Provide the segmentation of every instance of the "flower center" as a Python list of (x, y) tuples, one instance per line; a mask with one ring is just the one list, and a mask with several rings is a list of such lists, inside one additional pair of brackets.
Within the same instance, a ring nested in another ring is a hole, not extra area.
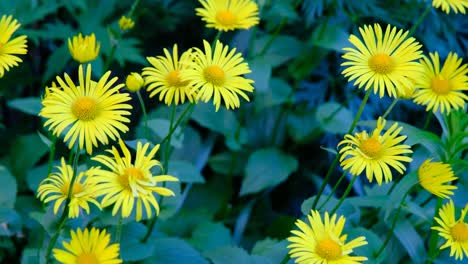
[(130, 182), (134, 182), (137, 180), (142, 180), (144, 179), (144, 175), (140, 168), (129, 167), (124, 170), (124, 172), (119, 178), (121, 185), (127, 188), (131, 187), (130, 186)]
[(186, 86), (188, 85), (188, 81), (181, 81), (180, 77), (179, 76), (179, 71), (177, 70), (173, 70), (166, 75), (166, 80), (169, 85), (169, 86), (178, 87)]
[[(80, 182), (75, 182), (73, 185), (71, 196), (72, 194), (72, 196), (77, 194), (83, 191), (83, 187)], [(69, 189), (70, 184), (62, 186), (62, 192), (66, 195), (68, 195)]]
[(375, 158), (380, 154), (382, 147), (381, 143), (376, 139), (374, 138), (370, 138), (362, 142), (360, 149), (365, 153), (363, 154), (365, 154), (371, 158)]
[(342, 253), (341, 246), (336, 242), (330, 239), (325, 239), (318, 242), (318, 243), (315, 248), (316, 253), (322, 258), (326, 260), (335, 260), (339, 259), (342, 255)]
[(216, 21), (224, 26), (231, 26), (235, 24), (236, 22), (236, 18), (234, 14), (230, 11), (226, 10), (222, 11), (219, 11), (216, 15)]
[(431, 82), (431, 88), (433, 92), (439, 95), (445, 95), (449, 93), (451, 89), (450, 90), (450, 85), (449, 81), (444, 78), (440, 78), (442, 77), (439, 75), (435, 77), (434, 77)]
[(468, 224), (463, 222), (457, 222), (450, 230), (450, 232), (453, 238), (456, 242), (468, 242)]
[(215, 85), (220, 86), (224, 84), (225, 80), (225, 73), (223, 69), (222, 69), (218, 66), (212, 65), (214, 66), (209, 66), (204, 69), (204, 76), (207, 82), (209, 82)]
[(372, 70), (377, 73), (382, 74), (387, 74), (393, 71), (394, 65), (392, 58), (387, 54), (383, 53), (379, 53), (374, 55), (369, 59), (368, 64), (371, 70)]
[(76, 261), (77, 264), (98, 264), (99, 262), (95, 254), (93, 253), (86, 253), (84, 252), (77, 256)]
[(74, 116), (80, 120), (85, 121), (87, 121), (94, 120), (98, 114), (98, 108), (97, 103), (95, 99), (87, 96), (83, 96), (83, 97), (78, 98), (73, 104), (71, 109)]

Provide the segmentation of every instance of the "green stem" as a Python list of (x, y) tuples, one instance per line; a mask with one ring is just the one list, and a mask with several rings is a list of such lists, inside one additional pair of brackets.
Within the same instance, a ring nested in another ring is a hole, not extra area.
[(426, 117), (424, 124), (423, 130), (426, 130), (428, 127), (430, 123), (431, 119), (433, 115), (433, 113), (431, 110)]
[(431, 4), (430, 6), (429, 4), (423, 13), (413, 25), (410, 29), (408, 34), (409, 36), (413, 35), (418, 26), (419, 26), (432, 8)]
[(134, 0), (136, 1), (132, 4), (130, 12), (128, 13), (128, 17), (132, 18), (130, 17), (132, 17), (134, 12), (135, 12), (135, 10), (138, 5), (140, 0)]
[(389, 115), (392, 110), (399, 100), (398, 98), (395, 98), (391, 104), (382, 117), (384, 119)]
[[(432, 260), (437, 257), (439, 251), (437, 247), (437, 242), (438, 238), (437, 231), (431, 229), (431, 235), (429, 241), (429, 249), (428, 254), (429, 258), (428, 263), (432, 263), (431, 259)], [(439, 210), (441, 207), (443, 202), (442, 198), (438, 197), (437, 199), (436, 206), (434, 211), (434, 215), (432, 225), (430, 226), (436, 226), (437, 224), (436, 220), (435, 219)]]
[(281, 264), (286, 264), (290, 259), (290, 258), (289, 254), (286, 254), (286, 255), (282, 260), (280, 263)]
[(216, 44), (217, 41), (219, 40), (222, 33), (222, 31), (218, 30), (216, 35), (215, 36), (215, 37), (212, 42), (212, 48), (214, 48)]
[(266, 52), (270, 47), (273, 43), (273, 42), (277, 37), (283, 28), (287, 23), (288, 18), (283, 17), (279, 25), (276, 29), (272, 36), (270, 37), (268, 41), (262, 49), (258, 55), (258, 57), (259, 57), (265, 54)]
[(343, 195), (342, 195), (340, 199), (336, 205), (331, 212), (330, 215), (333, 215), (341, 205), (344, 201), (344, 200), (348, 195), (350, 192), (355, 181), (357, 180), (358, 176), (353, 176), (353, 178), (349, 184)]
[(184, 118), (188, 113), (190, 117), (192, 112), (193, 112), (195, 105), (196, 104), (191, 104), (187, 106), (187, 107), (175, 123), (175, 125), (171, 128), (170, 129), (169, 133), (162, 139), (160, 143), (161, 145), (166, 142), (170, 138)]
[(52, 136), (52, 140), (50, 148), (49, 157), (48, 163), (47, 176), (51, 174), (52, 168), (52, 164), (55, 156), (55, 152), (56, 146), (57, 136)]
[[(313, 209), (315, 209), (319, 200), (319, 199), (323, 192), (327, 184), (330, 179), (334, 169), (340, 157), (338, 153), (333, 161), (326, 174), (325, 178), (313, 203), (312, 208)], [(368, 99), (372, 90), (373, 89), (368, 89), (362, 101), (357, 113), (347, 134), (351, 134), (356, 126), (359, 119), (362, 113)]]
[(375, 255), (374, 257), (376, 260), (383, 251), (392, 237), (398, 219), (405, 200), (407, 196), (410, 193), (411, 187), (404, 195), (401, 200), (399, 205), (395, 216), (392, 223), (391, 228), (387, 234), (384, 242), (379, 249)]
[[(166, 137), (168, 138), (165, 147), (164, 155), (163, 174), (167, 174), (168, 170), (169, 163), (170, 149), (171, 137), (174, 130), (175, 132), (175, 127), (177, 127), (178, 123), (174, 124), (175, 115), (176, 109), (176, 105), (174, 104), (173, 103), (171, 116), (170, 118), (169, 133)], [(142, 241), (144, 243), (146, 243), (152, 233), (157, 220), (157, 218), (156, 213), (152, 218), (149, 224), (147, 232), (144, 237)], [(158, 202), (161, 209), (164, 200), (164, 196), (161, 196), (159, 202)], [(163, 182), (162, 187), (165, 187), (165, 182)], [(182, 114), (178, 121), (182, 119)], [(189, 108), (188, 106), (186, 110)]]
[(80, 150), (78, 146), (77, 146), (73, 164), (73, 174), (70, 183), (67, 195), (67, 198), (65, 202), (64, 209), (59, 221), (59, 225), (50, 242), (47, 249), (46, 254), (46, 263), (49, 263), (50, 255), (55, 244), (57, 240), (61, 230), (65, 224), (66, 222), (69, 210), (69, 206), (71, 199), (73, 187), (74, 184), (76, 179), (78, 162), (80, 154)]
[(118, 244), (120, 244), (122, 229), (122, 216), (123, 215), (119, 214), (119, 218), (117, 227), (115, 237), (117, 245)]
[(319, 210), (321, 210), (331, 198), (333, 196), (337, 189), (340, 184), (345, 177), (346, 176), (346, 172), (343, 172), (341, 176), (333, 188), (331, 192), (326, 199), (319, 208)]
[(148, 141), (150, 138), (149, 139), (148, 123), (148, 118), (146, 109), (144, 101), (139, 90), (136, 92), (143, 113), (144, 125), (144, 131), (145, 137)]

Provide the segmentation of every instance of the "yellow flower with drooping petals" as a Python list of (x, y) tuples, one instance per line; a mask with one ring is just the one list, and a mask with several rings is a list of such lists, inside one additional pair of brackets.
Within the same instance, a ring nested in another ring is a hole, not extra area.
[(458, 179), (454, 174), (450, 164), (445, 164), (441, 162), (432, 162), (432, 159), (428, 159), (419, 166), (418, 172), (418, 176), (420, 185), (429, 192), (439, 197), (444, 198), (449, 198), (449, 195), (453, 195), (453, 190), (457, 189), (457, 187), (449, 183)]
[(135, 23), (131, 18), (124, 16), (122, 16), (119, 20), (118, 24), (120, 29), (123, 31), (131, 29), (134, 27)]
[(78, 34), (80, 35), (76, 36), (75, 35), (72, 39), (68, 38), (68, 45), (69, 51), (73, 59), (77, 61), (82, 64), (88, 62), (95, 60), (99, 54), (100, 46), (100, 42), (96, 41), (96, 37), (95, 37), (94, 33), (88, 36), (83, 37), (81, 33)]
[(0, 22), (0, 79), (4, 76), (5, 71), (9, 71), (10, 67), (18, 66), (18, 63), (22, 62), (22, 59), (14, 55), (22, 55), (27, 53), (27, 37), (24, 35), (19, 36), (11, 40), (10, 40), (15, 31), (22, 25), (15, 19), (11, 16), (2, 15)]
[(258, 24), (259, 22), (259, 18), (258, 5), (253, 0), (199, 0), (203, 7), (204, 8), (196, 8), (196, 14), (202, 17), (202, 20), (207, 23), (206, 27), (210, 28), (214, 28), (220, 31), (226, 31), (240, 29), (247, 29)]

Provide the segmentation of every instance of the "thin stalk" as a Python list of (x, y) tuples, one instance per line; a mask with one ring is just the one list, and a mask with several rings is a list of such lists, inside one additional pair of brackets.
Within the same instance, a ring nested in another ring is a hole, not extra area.
[(144, 131), (145, 137), (148, 141), (149, 139), (148, 122), (148, 118), (146, 108), (144, 102), (144, 101), (139, 90), (136, 92), (143, 113), (144, 125)]
[(74, 154), (73, 171), (73, 175), (71, 179), (67, 195), (67, 198), (65, 202), (64, 209), (59, 221), (59, 225), (50, 242), (47, 249), (46, 254), (46, 263), (49, 263), (50, 255), (55, 244), (57, 240), (61, 230), (65, 224), (66, 222), (69, 210), (69, 206), (71, 199), (73, 189), (74, 181), (75, 183), (77, 172), (76, 174), (78, 162), (80, 154), (80, 150), (78, 146), (77, 145), (75, 156)]
[(287, 18), (283, 18), (273, 34), (269, 39), (258, 55), (259, 57), (265, 54), (266, 52), (270, 47), (273, 43), (273, 42), (277, 37), (283, 28), (286, 24), (288, 19)]
[(348, 195), (350, 192), (355, 181), (357, 180), (358, 176), (354, 176), (350, 183), (345, 191), (345, 192), (341, 197), (337, 204), (333, 209), (330, 214), (333, 215), (341, 205), (344, 201), (344, 200)]
[(433, 115), (433, 113), (431, 110), (426, 117), (424, 124), (423, 130), (426, 130), (428, 127), (430, 123), (431, 119)]
[(422, 14), (409, 30), (409, 36), (413, 35), (413, 34), (419, 25), (423, 22), (424, 18), (428, 15), (429, 11), (433, 8), (432, 7), (431, 5), (428, 5), (424, 12)]
[(391, 104), (382, 117), (384, 119), (389, 115), (392, 110), (399, 100), (398, 98), (395, 98)]
[(346, 172), (343, 172), (341, 176), (333, 188), (331, 192), (326, 199), (319, 208), (319, 210), (321, 210), (331, 198), (333, 196), (337, 189), (340, 184), (345, 177), (346, 176)]
[(281, 264), (286, 264), (290, 259), (289, 253), (288, 255), (287, 253), (280, 263)]
[[(312, 206), (312, 209), (315, 209), (319, 200), (319, 199), (323, 192), (326, 186), (326, 185), (330, 179), (334, 169), (340, 157), (338, 153), (333, 161), (326, 174), (324, 181), (323, 181), (321, 186)], [(351, 134), (356, 126), (359, 119), (362, 113), (372, 90), (373, 89), (368, 89), (362, 101), (357, 113), (347, 134)]]
[(135, 12), (135, 10), (138, 5), (140, 1), (141, 0), (134, 0), (136, 1), (132, 4), (130, 12), (128, 13), (128, 17), (132, 17), (134, 12)]
[(47, 176), (51, 174), (52, 168), (52, 164), (55, 156), (55, 152), (56, 146), (57, 136), (54, 136), (53, 134), (52, 139), (51, 145), (50, 147), (49, 158), (48, 163)]
[(215, 36), (215, 37), (212, 42), (211, 47), (214, 49), (215, 46), (217, 41), (219, 40), (222, 33), (222, 31), (218, 30), (216, 35)]
[[(169, 162), (170, 148), (171, 138), (173, 131), (177, 125), (177, 122), (175, 125), (174, 123), (176, 108), (176, 107), (175, 103), (172, 107), (172, 111), (170, 119), (169, 131), (167, 142), (165, 146), (164, 154), (163, 173), (165, 175), (168, 171)], [(142, 241), (144, 243), (146, 243), (152, 233), (157, 220), (157, 217), (158, 216), (154, 215), (151, 220), (149, 224), (147, 232), (144, 237)], [(164, 196), (161, 196), (160, 198), (159, 205), (161, 209), (164, 200)], [(163, 182), (161, 187), (165, 187), (165, 182)], [(189, 108), (188, 106), (186, 110)], [(178, 119), (181, 120), (181, 118)]]
[[(432, 263), (432, 260), (437, 257), (438, 252), (437, 243), (438, 238), (437, 231), (432, 229), (431, 228), (431, 233), (429, 241), (429, 249), (428, 254), (429, 258), (428, 263)], [(436, 226), (437, 224), (435, 217), (436, 217), (438, 212), (442, 205), (442, 198), (438, 197), (437, 199), (436, 206), (434, 211), (434, 215), (432, 225), (430, 226)]]
[(399, 217), (403, 204), (407, 196), (410, 193), (411, 187), (404, 195), (401, 200), (395, 216), (392, 223), (391, 228), (387, 234), (384, 242), (379, 249), (375, 255), (375, 258), (379, 258), (378, 257), (383, 251), (392, 237), (393, 235), (394, 230), (396, 226), (397, 221)]
[(122, 214), (119, 214), (119, 218), (117, 227), (115, 237), (117, 245), (118, 244), (120, 244), (122, 229)]
[(192, 111), (193, 112), (195, 105), (193, 103), (187, 106), (187, 107), (175, 123), (175, 125), (171, 128), (170, 129), (169, 133), (161, 140), (160, 144), (162, 144), (166, 142), (170, 138), (186, 115), (189, 114), (188, 116), (191, 116)]

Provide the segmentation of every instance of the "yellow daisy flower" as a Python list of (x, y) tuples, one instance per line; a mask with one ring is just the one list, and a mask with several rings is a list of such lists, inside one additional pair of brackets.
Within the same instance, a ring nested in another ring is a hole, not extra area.
[(145, 67), (142, 74), (145, 78), (145, 82), (147, 86), (147, 91), (150, 92), (150, 99), (159, 93), (159, 100), (164, 102), (166, 105), (171, 105), (173, 101), (176, 105), (180, 102), (184, 103), (186, 98), (192, 103), (196, 94), (191, 92), (191, 88), (188, 81), (182, 81), (180, 76), (182, 72), (186, 70), (190, 63), (190, 55), (191, 51), (184, 52), (179, 61), (178, 49), (177, 44), (174, 44), (172, 54), (166, 49), (164, 49), (165, 56), (151, 57), (147, 57), (148, 62), (152, 65), (149, 67)]
[(80, 172), (76, 177), (73, 184), (72, 190), (70, 192), (70, 187), (73, 175), (73, 168), (65, 163), (65, 159), (61, 158), (61, 166), (57, 166), (59, 172), (53, 173), (43, 180), (39, 185), (37, 197), (45, 203), (55, 201), (54, 210), (55, 215), (58, 211), (63, 202), (67, 199), (70, 193), (70, 202), (68, 206), (68, 218), (75, 218), (79, 216), (81, 209), (84, 209), (88, 215), (90, 211), (89, 203), (93, 203), (100, 209), (100, 204), (96, 201), (94, 192), (96, 191), (96, 183), (91, 179), (98, 174), (100, 170), (96, 168), (91, 168), (84, 172)]
[(63, 242), (62, 244), (65, 250), (54, 248), (53, 251), (53, 255), (58, 262), (65, 264), (114, 264), (123, 263), (119, 256), (120, 245), (116, 243), (112, 244), (110, 234), (107, 233), (105, 229), (101, 230), (93, 228), (89, 231), (87, 227), (83, 231), (79, 228), (75, 231), (71, 230), (71, 238), (70, 242)]
[(74, 60), (78, 61), (80, 63), (84, 63), (92, 61), (96, 59), (99, 53), (100, 47), (100, 42), (96, 41), (96, 37), (95, 37), (94, 33), (88, 36), (83, 37), (81, 33), (77, 36), (74, 36), (72, 39), (68, 38), (68, 46), (70, 53)]
[(99, 196), (103, 195), (102, 206), (105, 207), (114, 204), (112, 214), (115, 215), (120, 208), (123, 217), (129, 217), (136, 201), (136, 221), (142, 220), (143, 208), (144, 205), (148, 218), (152, 216), (152, 211), (151, 207), (154, 207), (158, 216), (160, 209), (155, 194), (163, 196), (174, 196), (174, 193), (168, 188), (156, 186), (159, 182), (170, 181), (179, 181), (175, 177), (167, 175), (153, 176), (151, 171), (153, 167), (157, 166), (162, 168), (161, 162), (153, 158), (160, 146), (156, 145), (147, 155), (146, 153), (149, 148), (149, 142), (144, 145), (140, 142), (137, 143), (135, 162), (132, 165), (132, 156), (122, 140), (120, 138), (119, 143), (123, 156), (119, 152), (114, 146), (111, 150), (107, 150), (112, 156), (101, 155), (91, 158), (105, 166), (110, 170), (101, 173), (95, 178), (99, 183), (99, 189), (95, 194)]
[(380, 117), (377, 122), (377, 126), (370, 135), (365, 131), (351, 135), (345, 135), (344, 139), (337, 146), (346, 145), (339, 150), (340, 156), (340, 163), (344, 170), (349, 169), (350, 173), (356, 176), (362, 173), (365, 168), (366, 176), (371, 183), (374, 177), (380, 186), (384, 177), (386, 183), (392, 180), (391, 166), (402, 175), (406, 169), (402, 162), (412, 162), (411, 158), (403, 155), (412, 153), (410, 146), (402, 144), (406, 137), (397, 135), (401, 132), (402, 127), (398, 127), (398, 123), (394, 123), (382, 136), (381, 133), (385, 126), (386, 121)]
[(125, 84), (126, 84), (126, 88), (131, 92), (136, 92), (140, 90), (144, 85), (144, 83), (145, 83), (143, 78), (139, 73), (133, 72), (127, 76)]
[(449, 195), (453, 195), (452, 191), (458, 188), (453, 185), (449, 183), (458, 179), (454, 174), (450, 165), (439, 162), (431, 162), (432, 159), (428, 159), (421, 164), (418, 170), (419, 184), (420, 182), (421, 186), (429, 192), (439, 197), (444, 198), (449, 198)]
[(214, 28), (220, 31), (226, 31), (240, 29), (247, 29), (258, 24), (259, 22), (259, 17), (258, 6), (253, 0), (199, 0), (203, 7), (204, 8), (196, 8), (196, 15), (200, 16), (207, 24), (206, 27), (210, 28)]
[(465, 9), (468, 8), (468, 1), (466, 0), (433, 0), (432, 2), (432, 6), (440, 9), (446, 13), (449, 14), (451, 8), (456, 14), (459, 12), (463, 14), (467, 13), (466, 12)]
[(240, 107), (240, 101), (238, 95), (242, 96), (245, 100), (250, 101), (245, 92), (253, 92), (252, 80), (240, 76), (251, 72), (248, 65), (244, 60), (241, 53), (236, 53), (236, 48), (229, 50), (228, 46), (223, 44), (218, 40), (213, 51), (208, 41), (203, 40), (205, 52), (194, 47), (194, 63), (192, 63), (190, 68), (181, 73), (181, 79), (189, 81), (194, 90), (198, 91), (197, 98), (205, 102), (213, 98), (213, 103), (218, 111), (222, 99), (227, 109)]
[(118, 24), (120, 29), (123, 31), (131, 29), (134, 27), (135, 23), (131, 18), (124, 16), (122, 16), (119, 20)]
[(366, 91), (371, 88), (382, 98), (385, 93), (391, 97), (397, 97), (399, 91), (404, 94), (402, 90), (404, 86), (408, 87), (412, 86), (411, 80), (417, 80), (421, 74), (422, 70), (420, 65), (416, 60), (422, 57), (421, 45), (412, 37), (407, 38), (409, 31), (398, 30), (398, 28), (388, 25), (384, 33), (379, 23), (373, 26), (369, 25), (359, 28), (363, 41), (354, 35), (350, 35), (349, 40), (354, 46), (354, 48), (347, 47), (343, 49), (347, 52), (342, 56), (346, 61), (340, 65), (348, 67), (341, 72), (351, 81), (355, 80), (354, 84), (360, 88), (364, 87)]
[(449, 54), (441, 70), (440, 67), (439, 56), (437, 52), (429, 54), (430, 58), (424, 56), (421, 64), (424, 69), (424, 75), (419, 78), (416, 85), (417, 90), (414, 95), (414, 103), (427, 105), (426, 111), (432, 110), (434, 113), (440, 109), (441, 113), (449, 113), (453, 107), (455, 109), (463, 108), (466, 100), (468, 100), (468, 96), (462, 92), (468, 90), (468, 64), (462, 64), (462, 58), (458, 58), (457, 53), (449, 53)]
[(89, 63), (85, 75), (81, 64), (78, 71), (79, 79), (79, 86), (75, 85), (67, 73), (64, 74), (64, 80), (57, 75), (57, 82), (61, 86), (57, 88), (51, 87), (49, 95), (42, 100), (43, 107), (39, 115), (48, 119), (43, 126), (49, 126), (49, 130), (53, 130), (53, 134), (58, 135), (62, 134), (68, 126), (70, 129), (65, 134), (64, 141), (69, 141), (68, 147), (71, 149), (77, 139), (81, 150), (85, 144), (87, 154), (92, 154), (93, 146), (97, 147), (99, 142), (105, 145), (109, 143), (109, 138), (115, 140), (120, 137), (120, 132), (124, 133), (128, 131), (128, 127), (124, 124), (131, 121), (124, 115), (131, 115), (127, 109), (132, 109), (131, 105), (124, 103), (131, 99), (128, 93), (119, 93), (119, 89), (123, 87), (123, 84), (114, 85), (118, 78), (115, 77), (108, 81), (111, 72), (109, 71), (96, 82), (91, 80), (91, 65)]
[(10, 15), (10, 16), (2, 15), (0, 22), (0, 78), (4, 76), (5, 71), (9, 71), (10, 67), (18, 66), (18, 63), (22, 62), (22, 59), (14, 55), (22, 55), (27, 53), (27, 40), (25, 35), (22, 35), (11, 40), (10, 39), (14, 32), (22, 25)]
[(450, 254), (451, 258), (454, 254), (456, 260), (463, 260), (465, 256), (468, 257), (468, 223), (464, 220), (466, 215), (468, 211), (468, 205), (461, 211), (461, 215), (459, 219), (455, 221), (455, 209), (454, 204), (452, 199), (439, 210), (439, 217), (435, 217), (435, 221), (440, 225), (431, 228), (437, 231), (442, 238), (446, 239), (446, 243), (440, 247), (441, 250), (450, 247)]
[(286, 239), (292, 243), (287, 247), (290, 248), (289, 253), (292, 258), (296, 258), (295, 262), (299, 264), (321, 263), (338, 264), (357, 264), (367, 260), (367, 258), (362, 256), (349, 256), (353, 253), (353, 249), (367, 244), (365, 237), (361, 236), (347, 243), (346, 242), (347, 235), (342, 235), (343, 228), (345, 224), (345, 219), (342, 215), (337, 221), (337, 215), (335, 214), (330, 218), (328, 212), (326, 212), (323, 221), (319, 212), (313, 209), (308, 217), (309, 224), (298, 219), (295, 224), (299, 230), (294, 230), (290, 232), (294, 235)]

